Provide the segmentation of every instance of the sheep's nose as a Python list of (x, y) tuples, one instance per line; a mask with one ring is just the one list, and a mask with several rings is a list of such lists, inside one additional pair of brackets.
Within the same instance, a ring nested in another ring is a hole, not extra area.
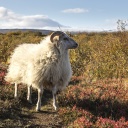
[(77, 42), (76, 44), (75, 42), (75, 48), (79, 47), (78, 46)]

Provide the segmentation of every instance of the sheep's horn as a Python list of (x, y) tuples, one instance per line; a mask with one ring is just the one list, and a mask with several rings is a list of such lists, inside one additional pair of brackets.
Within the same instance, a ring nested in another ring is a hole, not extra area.
[(53, 38), (56, 36), (60, 36), (61, 34), (65, 34), (61, 31), (55, 31), (57, 32), (53, 32), (50, 37), (51, 42), (53, 42)]

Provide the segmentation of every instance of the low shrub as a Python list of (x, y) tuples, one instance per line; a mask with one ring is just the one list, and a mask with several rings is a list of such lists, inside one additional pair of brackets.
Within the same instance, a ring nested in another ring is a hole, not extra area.
[[(78, 127), (82, 128), (86, 127), (91, 128), (89, 127), (94, 127), (98, 128), (103, 127), (109, 128), (110, 127), (115, 128), (116, 126), (120, 128), (126, 128), (127, 125), (128, 127), (128, 95), (127, 90), (124, 85), (124, 80), (122, 79), (109, 79), (105, 80), (101, 80), (89, 85), (82, 85), (81, 83), (77, 85), (69, 86), (66, 91), (59, 96), (59, 104), (60, 104), (62, 108), (60, 108), (60, 115), (65, 119), (66, 117), (66, 121), (64, 120), (65, 121), (67, 126), (76, 128)], [(66, 116), (69, 115), (71, 116)]]

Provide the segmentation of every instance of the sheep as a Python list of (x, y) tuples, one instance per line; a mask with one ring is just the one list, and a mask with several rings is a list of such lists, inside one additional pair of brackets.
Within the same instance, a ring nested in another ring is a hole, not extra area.
[(6, 81), (12, 83), (10, 84), (15, 84), (15, 93), (14, 97), (17, 98), (18, 96), (18, 84), (23, 84), (27, 85), (28, 89), (27, 99), (30, 103), (31, 101), (31, 89), (32, 87), (38, 90), (38, 98), (36, 107), (36, 111), (40, 111), (41, 107), (41, 99), (43, 92), (44, 89), (48, 89), (48, 90), (52, 91), (53, 97), (53, 106), (56, 111), (58, 109), (58, 105), (56, 99), (56, 94), (58, 91), (62, 91), (68, 84), (72, 75), (72, 71), (70, 62), (69, 58), (68, 49), (73, 49), (77, 48), (78, 44), (71, 38), (65, 33), (61, 31), (56, 31), (49, 35), (38, 44), (22, 44), (17, 47), (14, 51), (12, 55), (10, 60), (10, 64), (8, 68), (8, 71), (5, 77)]

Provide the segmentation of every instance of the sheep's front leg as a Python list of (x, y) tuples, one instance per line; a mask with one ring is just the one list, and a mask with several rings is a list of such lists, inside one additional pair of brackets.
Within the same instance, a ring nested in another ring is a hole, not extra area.
[(19, 84), (15, 83), (15, 91), (14, 96), (17, 100), (18, 96), (18, 85)]
[(32, 103), (31, 96), (32, 91), (32, 87), (30, 86), (28, 86), (28, 90), (27, 99), (29, 102), (30, 103)]
[(57, 91), (56, 86), (55, 86), (52, 91), (53, 97), (53, 106), (56, 111), (58, 108), (57, 100), (56, 99), (56, 95)]
[(36, 111), (40, 111), (41, 105), (41, 100), (43, 92), (43, 88), (39, 88), (41, 89), (38, 89), (38, 99), (36, 109)]

